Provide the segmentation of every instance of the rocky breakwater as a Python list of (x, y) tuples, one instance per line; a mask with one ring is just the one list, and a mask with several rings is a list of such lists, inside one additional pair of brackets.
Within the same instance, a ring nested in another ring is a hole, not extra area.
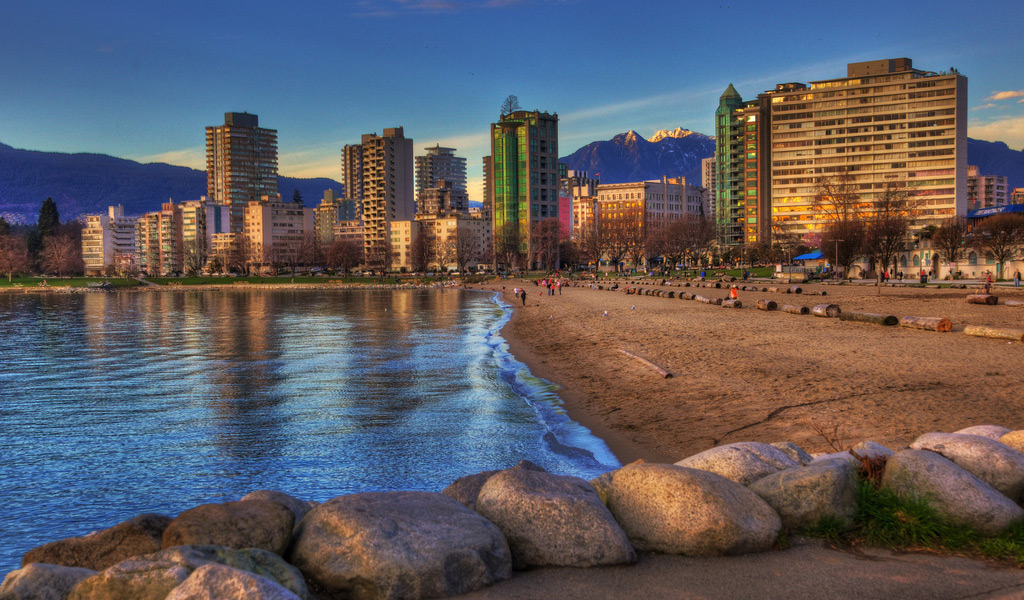
[(273, 491), (256, 491), (238, 501), (194, 507), (173, 518), (148, 514), (85, 536), (57, 541), (31, 550), (0, 587), (0, 599), (113, 600), (407, 598), (438, 598), (466, 593), (513, 576), (514, 571), (537, 567), (621, 565), (636, 562), (638, 550), (707, 557), (771, 550), (781, 533), (828, 521), (852, 526), (856, 512), (858, 472), (871, 471), (880, 485), (902, 495), (924, 498), (948, 521), (994, 535), (1024, 516), (1024, 431), (980, 425), (953, 433), (927, 433), (897, 452), (867, 441), (846, 452), (813, 456), (791, 443), (740, 442), (716, 447), (671, 464), (633, 463), (588, 481), (549, 473), (528, 461), (510, 468), (462, 477), (439, 493), (394, 491), (349, 494), (318, 504)]

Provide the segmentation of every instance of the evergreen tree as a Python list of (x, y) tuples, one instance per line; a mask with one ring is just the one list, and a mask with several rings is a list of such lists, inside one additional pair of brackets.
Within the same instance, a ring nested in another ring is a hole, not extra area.
[(56, 204), (51, 198), (47, 198), (43, 203), (40, 210), (37, 227), (40, 238), (45, 238), (55, 234), (60, 222), (59, 219), (59, 213)]
[(303, 205), (303, 201), (301, 192), (296, 188), (294, 188), (292, 200), (295, 204)]
[(10, 234), (10, 225), (3, 216), (0, 216), (0, 237), (4, 237)]

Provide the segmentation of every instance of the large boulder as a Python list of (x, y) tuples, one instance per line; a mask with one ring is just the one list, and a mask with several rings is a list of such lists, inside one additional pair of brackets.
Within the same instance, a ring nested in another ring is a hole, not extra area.
[(772, 446), (780, 450), (799, 464), (806, 465), (814, 458), (800, 446), (792, 442), (786, 442), (776, 442), (769, 444)]
[(826, 461), (783, 471), (766, 476), (751, 484), (749, 488), (767, 502), (779, 515), (784, 526), (791, 529), (814, 526), (827, 517), (835, 518), (847, 526), (852, 526), (856, 508), (856, 470), (850, 463), (843, 461)]
[(911, 449), (928, 450), (940, 454), (981, 479), (1012, 500), (1020, 501), (1024, 495), (1024, 454), (988, 437), (967, 434), (929, 433), (918, 437), (911, 445)]
[(142, 514), (112, 527), (83, 536), (63, 539), (34, 548), (24, 555), (22, 566), (32, 563), (45, 563), (73, 567), (77, 567), (99, 571), (118, 563), (129, 557), (156, 552), (161, 549), (161, 536), (172, 519), (166, 516), (153, 514)]
[(8, 573), (0, 587), (0, 600), (65, 600), (73, 587), (81, 581), (96, 574), (96, 571), (83, 568), (71, 567), (39, 563), (30, 563), (25, 565), (20, 569)]
[(300, 600), (300, 597), (288, 589), (273, 581), (250, 572), (214, 563), (210, 563), (198, 568), (180, 585), (169, 594), (165, 600), (215, 600), (234, 599), (257, 600)]
[(769, 444), (757, 442), (738, 442), (712, 448), (677, 462), (676, 465), (715, 473), (733, 481), (746, 485), (769, 474), (782, 470), (799, 466), (798, 462), (779, 449)]
[(636, 555), (625, 534), (589, 483), (578, 478), (520, 469), (510, 469), (497, 474), (490, 478), (480, 491), (477, 501), (477, 512), (498, 526), (505, 535), (511, 551), (513, 569), (523, 569), (533, 566), (564, 566), (583, 567), (636, 562)]
[(609, 473), (603, 482), (607, 506), (636, 549), (640, 550), (697, 556), (708, 556), (763, 551), (772, 547), (781, 528), (780, 517), (759, 496), (742, 485), (711, 472), (665, 464), (633, 464)]
[(893, 455), (893, 451), (887, 447), (874, 441), (864, 441), (859, 443), (852, 448), (852, 452), (863, 458), (872, 459), (887, 458)]
[(909, 449), (897, 452), (888, 459), (881, 486), (892, 490), (900, 495), (923, 498), (930, 502), (938, 512), (955, 523), (972, 528), (982, 533), (992, 535), (999, 533), (1015, 520), (1024, 517), (1024, 511), (1011, 500), (980, 479), (943, 456), (931, 451)]
[(443, 494), (424, 492), (370, 492), (342, 496), (321, 504), (309, 512), (297, 529), (289, 560), (331, 597), (376, 598), (427, 598), (463, 594), (508, 578), (511, 573), (511, 557), (507, 542), (497, 527), (456, 500)]
[(279, 491), (263, 490), (259, 490), (250, 493), (242, 497), (240, 501), (257, 500), (265, 500), (275, 502), (282, 505), (291, 510), (294, 515), (294, 520), (296, 524), (304, 517), (307, 512), (318, 503), (302, 500)]
[(1024, 452), (1024, 430), (1015, 430), (1001, 436), (998, 441), (1020, 452)]
[[(461, 477), (441, 491), (441, 493), (458, 500), (472, 510), (476, 510), (476, 502), (480, 491), (489, 479), (503, 470), (490, 470)], [(530, 470), (544, 472), (544, 468), (524, 459), (511, 468), (514, 469)]]
[(185, 545), (218, 545), (233, 548), (261, 548), (282, 555), (288, 548), (295, 519), (293, 512), (278, 502), (263, 500), (248, 500), (219, 504), (205, 504), (185, 511), (172, 521), (163, 534), (162, 548)]
[(856, 467), (860, 465), (860, 461), (847, 450), (838, 452), (817, 454), (809, 464), (818, 464), (832, 462), (843, 462)]
[(1011, 431), (1010, 429), (1002, 426), (994, 425), (978, 425), (969, 427), (957, 431), (954, 433), (961, 434), (976, 435), (989, 438), (995, 440), (999, 440), (999, 438)]
[(196, 570), (205, 564), (219, 564), (250, 572), (276, 582), (301, 598), (308, 598), (308, 593), (302, 574), (274, 553), (256, 548), (237, 550), (219, 546), (180, 546), (162, 550), (156, 553), (128, 559), (80, 582), (72, 591), (68, 600), (164, 600), (169, 593), (185, 581)]

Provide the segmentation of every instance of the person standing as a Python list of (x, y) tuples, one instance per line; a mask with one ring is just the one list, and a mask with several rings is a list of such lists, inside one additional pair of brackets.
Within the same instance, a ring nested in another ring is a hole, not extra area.
[(1014, 277), (1014, 286), (1016, 287), (1020, 287), (1021, 278), (1021, 274), (1018, 268), (1015, 272)]
[(527, 293), (525, 289), (524, 289), (519, 293), (522, 303), (522, 304), (525, 308), (526, 305)]
[(992, 275), (991, 271), (987, 271), (987, 275), (986, 276), (984, 290), (985, 288), (985, 294), (990, 294), (993, 281)]

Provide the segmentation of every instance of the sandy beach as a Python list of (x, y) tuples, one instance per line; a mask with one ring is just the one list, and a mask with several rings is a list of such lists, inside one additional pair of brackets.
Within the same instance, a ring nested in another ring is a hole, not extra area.
[[(801, 285), (807, 292), (827, 291), (827, 296), (739, 291), (744, 307), (738, 310), (691, 301), (592, 289), (586, 284), (563, 288), (561, 295), (549, 296), (531, 282), (505, 280), (476, 287), (502, 292), (515, 313), (503, 332), (514, 354), (537, 375), (557, 383), (570, 416), (603, 438), (621, 461), (673, 462), (716, 445), (738, 441), (792, 441), (812, 452), (832, 451), (821, 432), (837, 433), (843, 447), (871, 439), (894, 448), (905, 446), (923, 432), (953, 430), (986, 422), (1024, 429), (1024, 395), (1020, 390), (1024, 368), (1024, 343), (965, 336), (965, 325), (1024, 328), (1024, 307), (973, 305), (965, 301), (972, 290), (852, 285)], [(836, 304), (847, 311), (950, 318), (954, 330), (942, 333), (756, 310), (753, 305), (761, 297), (795, 305)], [(682, 281), (662, 289), (726, 298), (728, 289), (682, 288)], [(629, 351), (667, 370), (673, 377), (666, 378), (619, 351)], [(1024, 299), (1024, 290), (999, 287), (995, 292), (1003, 299)], [(517, 285), (528, 290), (527, 306), (511, 295)]]

